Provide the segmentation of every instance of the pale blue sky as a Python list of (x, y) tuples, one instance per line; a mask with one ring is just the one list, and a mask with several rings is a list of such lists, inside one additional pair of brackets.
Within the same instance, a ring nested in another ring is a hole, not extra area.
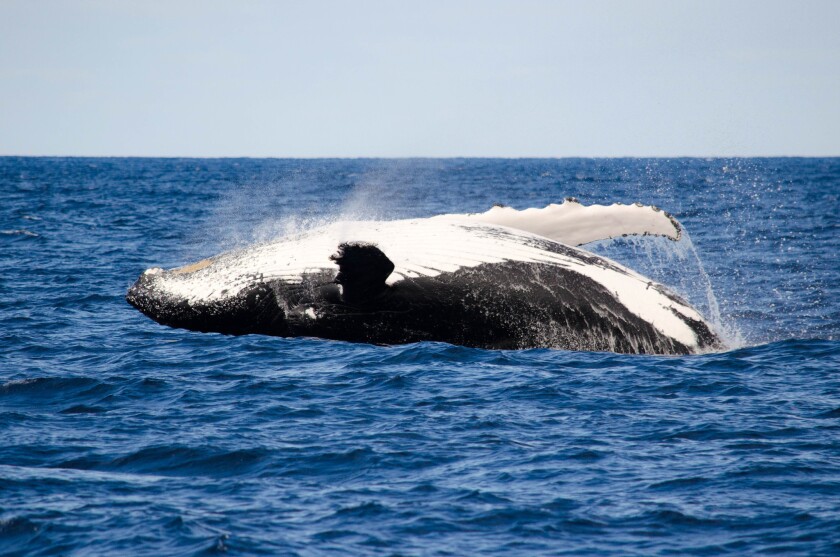
[(451, 1), (393, 2), (32, 1), (2, 0), (0, 4), (0, 155), (277, 156), (581, 156), (840, 155), (840, 1)]

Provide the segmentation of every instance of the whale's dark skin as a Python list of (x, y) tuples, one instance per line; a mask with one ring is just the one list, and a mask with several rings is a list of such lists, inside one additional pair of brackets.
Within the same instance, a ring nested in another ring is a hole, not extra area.
[[(683, 354), (718, 349), (722, 342), (705, 322), (679, 315), (697, 336), (697, 346), (690, 346), (666, 335), (616, 301), (618, 297), (596, 281), (564, 267), (533, 262), (509, 261), (482, 264), (436, 275), (407, 278), (390, 285), (385, 283), (395, 266), (377, 246), (364, 243), (343, 243), (332, 257), (335, 270), (323, 269), (304, 275), (300, 283), (255, 277), (251, 284), (232, 297), (205, 303), (180, 299), (157, 288), (155, 282), (174, 270), (142, 275), (127, 293), (126, 301), (160, 324), (198, 331), (237, 335), (254, 333), (285, 337), (310, 337), (379, 344), (398, 344), (425, 341), (440, 341), (466, 346), (499, 349), (517, 349), (539, 347), (628, 353)], [(552, 250), (568, 250), (575, 258), (587, 257), (582, 252), (551, 242), (542, 247)], [(589, 265), (611, 265), (610, 261), (593, 255)], [(661, 294), (685, 304), (664, 288)], [(652, 288), (663, 288), (651, 282)]]

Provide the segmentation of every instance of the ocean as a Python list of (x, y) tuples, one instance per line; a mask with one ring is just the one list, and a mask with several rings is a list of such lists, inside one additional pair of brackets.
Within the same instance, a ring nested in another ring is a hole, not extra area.
[[(674, 555), (765, 554), (832, 555), (840, 550), (840, 158), (650, 159), (272, 159), (0, 158), (0, 171), (0, 555)], [(638, 202), (660, 206), (676, 216), (689, 234), (677, 244), (659, 237), (599, 242), (590, 248), (666, 284), (691, 301), (721, 332), (731, 348), (723, 352), (689, 357), (638, 356), (553, 350), (491, 351), (437, 343), (379, 346), (302, 338), (234, 337), (171, 329), (154, 323), (124, 302), (126, 290), (148, 266), (171, 267), (345, 217), (386, 219), (484, 211), (497, 202), (518, 208), (543, 207), (570, 196), (586, 203)]]

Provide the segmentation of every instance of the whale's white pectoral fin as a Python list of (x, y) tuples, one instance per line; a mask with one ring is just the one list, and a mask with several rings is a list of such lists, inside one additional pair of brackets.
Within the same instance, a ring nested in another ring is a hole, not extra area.
[(574, 199), (569, 198), (561, 204), (551, 204), (541, 209), (532, 208), (523, 210), (517, 210), (509, 207), (495, 206), (485, 213), (440, 215), (431, 219), (478, 222), (509, 227), (540, 235), (568, 245), (577, 246), (596, 241), (631, 235), (658, 235), (677, 241), (681, 236), (681, 227), (677, 220), (668, 213), (654, 206), (613, 204), (608, 206), (600, 205), (584, 206)]

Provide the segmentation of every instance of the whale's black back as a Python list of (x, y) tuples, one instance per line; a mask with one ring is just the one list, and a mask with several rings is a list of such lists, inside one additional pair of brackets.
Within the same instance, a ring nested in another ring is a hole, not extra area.
[[(632, 313), (599, 283), (575, 272), (551, 265), (515, 262), (503, 262), (462, 269), (434, 277), (418, 277), (401, 281), (370, 298), (346, 302), (331, 288), (314, 289), (294, 301), (300, 311), (290, 313), (287, 323), (288, 333), (294, 336), (312, 336), (357, 342), (394, 344), (423, 341), (439, 341), (484, 348), (512, 348), (549, 347), (572, 350), (611, 351), (625, 353), (665, 353), (688, 354), (692, 349), (657, 331), (651, 324)], [(717, 338), (704, 322), (689, 320), (693, 330), (711, 347)], [(312, 318), (305, 313), (309, 307), (316, 316)]]

